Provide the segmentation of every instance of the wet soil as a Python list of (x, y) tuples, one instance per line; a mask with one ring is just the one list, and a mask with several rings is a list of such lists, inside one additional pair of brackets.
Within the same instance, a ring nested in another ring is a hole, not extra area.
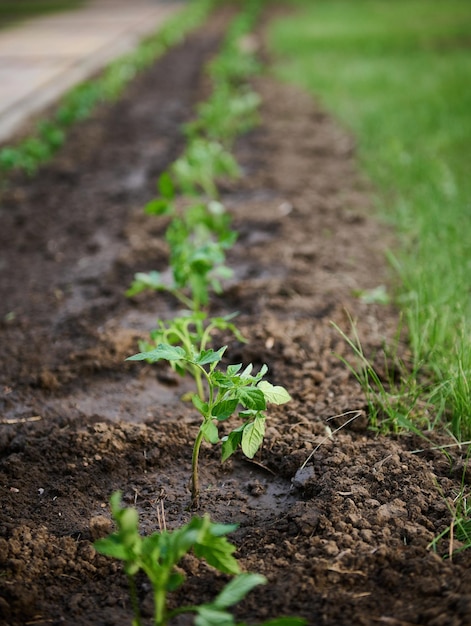
[[(286, 385), (294, 399), (286, 406), (270, 408), (266, 441), (252, 463), (237, 454), (222, 466), (218, 446), (201, 450), (201, 510), (220, 522), (237, 522), (239, 528), (232, 536), (242, 568), (267, 575), (269, 582), (237, 606), (238, 617), (252, 623), (283, 615), (300, 615), (312, 625), (415, 625), (442, 626), (471, 624), (470, 556), (466, 551), (444, 560), (449, 544), (444, 540), (437, 555), (428, 544), (452, 522), (449, 507), (463, 481), (463, 461), (457, 448), (447, 456), (432, 447), (439, 436), (428, 434), (429, 441), (410, 435), (381, 436), (369, 429), (366, 401), (357, 383), (338, 355), (351, 359), (348, 346), (331, 322), (350, 334), (353, 319), (366, 354), (381, 366), (382, 347), (396, 335), (399, 317), (393, 306), (368, 303), (354, 295), (388, 282), (384, 253), (392, 235), (372, 217), (370, 190), (355, 166), (355, 143), (310, 97), (265, 75), (254, 83), (263, 100), (261, 125), (238, 143), (237, 155), (243, 170), (242, 179), (222, 186), (223, 200), (231, 211), (240, 237), (228, 260), (235, 274), (211, 305), (212, 315), (239, 311), (238, 325), (249, 341), (245, 345), (221, 334), (215, 345), (228, 344), (227, 361), (269, 365), (271, 382)], [(180, 400), (190, 383), (173, 377), (165, 367), (124, 362), (159, 319), (176, 315), (179, 306), (169, 297), (150, 294), (127, 300), (123, 294), (136, 271), (165, 268), (164, 223), (141, 210), (154, 193), (156, 178), (180, 152), (184, 142), (179, 129), (206, 90), (202, 69), (223, 35), (227, 16), (219, 14), (134, 82), (123, 99), (76, 128), (60, 155), (33, 180), (17, 176), (2, 193), (0, 213), (0, 394), (0, 623), (9, 624), (125, 625), (131, 623), (132, 611), (121, 565), (96, 553), (91, 542), (110, 531), (109, 495), (122, 489), (125, 504), (137, 506), (145, 534), (158, 529), (157, 513), (162, 496), (169, 528), (188, 520), (190, 456), (199, 421), (192, 407)], [(182, 564), (189, 578), (171, 602), (190, 604), (210, 600), (225, 579), (190, 557)], [(147, 619), (152, 614), (149, 587), (139, 579), (139, 592)], [(408, 346), (399, 346), (405, 359)]]

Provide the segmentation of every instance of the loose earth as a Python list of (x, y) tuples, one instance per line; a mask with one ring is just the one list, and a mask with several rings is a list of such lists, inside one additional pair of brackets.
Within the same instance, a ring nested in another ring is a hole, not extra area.
[[(450, 504), (468, 478), (459, 447), (446, 454), (434, 447), (445, 440), (429, 432), (426, 439), (409, 434), (382, 436), (368, 428), (367, 405), (362, 390), (342, 360), (356, 362), (337, 326), (350, 337), (354, 326), (366, 354), (383, 374), (382, 347), (395, 341), (400, 318), (393, 306), (369, 302), (357, 296), (390, 281), (384, 256), (393, 236), (372, 214), (372, 191), (357, 169), (354, 140), (306, 94), (275, 81), (268, 72), (253, 83), (263, 100), (260, 125), (237, 143), (237, 157), (244, 173), (240, 181), (222, 181), (221, 192), (240, 237), (227, 259), (234, 272), (222, 295), (213, 298), (210, 314), (239, 313), (237, 323), (249, 342), (244, 344), (221, 332), (214, 346), (227, 345), (226, 363), (268, 364), (271, 383), (285, 385), (294, 399), (287, 405), (270, 408), (266, 440), (253, 462), (238, 454), (222, 465), (219, 446), (205, 446), (201, 455), (201, 514), (207, 512), (213, 520), (239, 524), (232, 537), (242, 569), (265, 574), (270, 581), (235, 608), (238, 619), (252, 623), (284, 615), (304, 616), (310, 625), (464, 626), (471, 623), (471, 557), (466, 551), (447, 559), (448, 540), (438, 544), (438, 554), (428, 544), (451, 524)], [(123, 295), (136, 271), (166, 270), (165, 220), (144, 215), (143, 205), (154, 196), (156, 179), (183, 150), (182, 123), (192, 118), (195, 104), (208, 95), (204, 66), (217, 50), (230, 16), (222, 11), (133, 82), (122, 99), (75, 128), (62, 151), (32, 179), (17, 174), (1, 193), (0, 216), (0, 409), (0, 622), (9, 625), (127, 626), (133, 618), (122, 564), (95, 553), (93, 541), (111, 531), (108, 497), (119, 488), (125, 504), (138, 507), (143, 533), (155, 532), (162, 500), (169, 529), (189, 520), (191, 448), (200, 422), (191, 404), (180, 400), (192, 383), (176, 377), (166, 366), (124, 362), (159, 319), (175, 316), (180, 308), (170, 296), (146, 293), (130, 300)], [(182, 563), (188, 581), (172, 598), (173, 606), (209, 601), (227, 579), (191, 556)], [(149, 584), (139, 578), (139, 593), (147, 620), (153, 614)], [(407, 346), (399, 342), (398, 353), (407, 361)], [(263, 48), (264, 28), (256, 35)]]

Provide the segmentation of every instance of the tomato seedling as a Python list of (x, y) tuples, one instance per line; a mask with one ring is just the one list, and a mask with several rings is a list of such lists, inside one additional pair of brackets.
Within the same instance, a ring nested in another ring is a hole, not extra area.
[[(235, 525), (213, 523), (208, 516), (192, 518), (190, 522), (172, 531), (163, 530), (144, 537), (140, 535), (138, 525), (138, 513), (134, 508), (121, 508), (121, 492), (115, 492), (111, 498), (112, 515), (118, 530), (93, 544), (99, 553), (124, 561), (124, 569), (128, 580), (134, 617), (132, 626), (143, 626), (135, 579), (139, 571), (143, 571), (151, 583), (154, 603), (153, 626), (166, 626), (172, 618), (184, 613), (195, 613), (195, 626), (245, 626), (237, 623), (228, 609), (240, 601), (255, 587), (267, 583), (265, 576), (253, 573), (242, 573), (233, 554), (237, 548), (224, 536), (236, 529)], [(185, 582), (185, 576), (178, 564), (190, 551), (220, 572), (235, 576), (210, 603), (180, 607), (172, 610), (168, 609), (168, 594), (178, 589)], [(280, 618), (266, 622), (261, 626), (303, 626), (304, 620), (296, 618)]]
[(169, 261), (171, 272), (170, 281), (162, 272), (137, 273), (126, 295), (133, 296), (145, 290), (166, 291), (173, 294), (180, 302), (193, 311), (197, 311), (208, 303), (210, 290), (219, 294), (222, 290), (221, 281), (231, 277), (232, 272), (225, 264), (226, 250), (232, 246), (238, 234), (230, 228), (231, 218), (222, 203), (216, 200), (199, 201), (185, 207), (177, 206), (175, 185), (169, 173), (165, 173), (160, 176), (158, 183), (160, 197), (149, 202), (145, 209), (147, 213), (157, 215), (167, 215), (172, 217), (166, 231), (166, 237), (169, 247)]
[[(243, 369), (241, 364), (229, 365), (225, 372), (216, 368), (223, 358), (226, 347), (222, 347), (218, 350), (206, 349), (197, 352), (192, 345), (187, 349), (181, 346), (160, 343), (155, 349), (133, 355), (126, 360), (143, 360), (152, 363), (162, 360), (175, 363), (191, 372), (197, 372), (201, 379), (198, 392), (192, 396), (193, 404), (202, 417), (202, 422), (193, 446), (191, 491), (193, 508), (198, 507), (199, 493), (198, 460), (202, 441), (214, 444), (220, 442), (218, 424), (227, 420), (236, 412), (243, 422), (222, 439), (222, 461), (228, 459), (239, 446), (248, 458), (253, 458), (263, 441), (265, 429), (267, 403), (281, 405), (292, 399), (284, 387), (274, 385), (263, 379), (269, 368), (264, 364), (257, 374), (252, 374), (253, 368), (252, 363)], [(206, 393), (202, 382), (206, 382)]]
[(190, 361), (185, 359), (169, 362), (173, 370), (182, 376), (190, 374), (195, 381), (197, 392), (201, 400), (204, 400), (203, 376), (201, 370), (191, 363), (191, 356), (197, 351), (201, 353), (207, 349), (209, 342), (214, 331), (229, 331), (239, 341), (245, 344), (246, 340), (232, 321), (237, 314), (208, 318), (207, 314), (201, 311), (189, 312), (185, 315), (167, 321), (159, 320), (158, 327), (150, 332), (151, 342), (141, 341), (139, 345), (141, 352), (150, 352), (161, 344), (177, 345), (182, 347)]

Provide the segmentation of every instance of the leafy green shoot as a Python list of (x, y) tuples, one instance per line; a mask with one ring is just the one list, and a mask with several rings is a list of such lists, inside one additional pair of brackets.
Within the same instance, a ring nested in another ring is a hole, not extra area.
[[(152, 587), (154, 603), (153, 626), (167, 626), (174, 617), (186, 613), (195, 614), (195, 626), (245, 626), (236, 623), (229, 609), (240, 601), (256, 587), (267, 583), (265, 576), (254, 573), (242, 573), (234, 555), (236, 547), (227, 540), (226, 535), (235, 530), (238, 526), (211, 522), (209, 516), (193, 517), (190, 522), (172, 531), (163, 529), (148, 536), (140, 536), (138, 512), (133, 508), (121, 508), (121, 492), (115, 492), (111, 497), (111, 508), (117, 531), (102, 539), (98, 540), (93, 544), (99, 553), (122, 561), (129, 585), (134, 617), (132, 626), (143, 626), (137, 591), (136, 576), (140, 571), (146, 575)], [(219, 572), (234, 576), (217, 595), (212, 602), (169, 609), (167, 596), (182, 586), (185, 581), (185, 574), (178, 565), (184, 556), (191, 552)], [(264, 622), (263, 626), (303, 626), (306, 622), (302, 619), (285, 617)]]
[[(185, 315), (173, 318), (167, 321), (159, 320), (157, 328), (151, 331), (150, 336), (151, 342), (142, 341), (138, 344), (141, 352), (151, 352), (161, 344), (168, 344), (172, 346), (179, 346), (184, 350), (185, 356), (190, 357), (194, 354), (195, 350), (202, 352), (206, 350), (215, 331), (228, 331), (240, 342), (245, 344), (246, 340), (232, 320), (236, 317), (236, 313), (225, 316), (208, 318), (206, 312), (199, 311), (195, 312), (189, 312)], [(203, 376), (200, 369), (187, 360), (169, 360), (172, 369), (182, 376), (188, 374), (193, 377), (199, 397), (204, 400)]]
[[(267, 365), (263, 366), (257, 374), (253, 374), (252, 363), (243, 369), (242, 364), (229, 365), (225, 371), (217, 369), (227, 348), (195, 350), (191, 343), (186, 349), (180, 345), (161, 343), (154, 349), (131, 356), (127, 360), (144, 360), (151, 363), (163, 360), (169, 361), (182, 370), (197, 373), (202, 378), (197, 391), (192, 398), (193, 404), (201, 416), (202, 422), (193, 447), (191, 492), (193, 509), (198, 506), (199, 496), (199, 485), (198, 464), (200, 448), (203, 440), (211, 444), (216, 444), (222, 440), (222, 461), (226, 460), (240, 447), (247, 458), (253, 458), (261, 445), (265, 434), (266, 411), (268, 403), (282, 405), (292, 399), (284, 387), (274, 385), (263, 379), (268, 370)], [(243, 422), (220, 440), (219, 425), (229, 419), (235, 412)]]
[(235, 91), (224, 83), (213, 92), (209, 100), (199, 105), (197, 109), (197, 119), (185, 125), (184, 129), (187, 136), (192, 140), (199, 135), (203, 135), (212, 141), (219, 140), (227, 147), (232, 146), (236, 137), (247, 132), (259, 122), (258, 109), (260, 102), (260, 97), (253, 91), (247, 88)]
[(222, 281), (232, 277), (232, 272), (225, 264), (226, 250), (233, 245), (237, 237), (237, 233), (231, 229), (231, 217), (221, 202), (214, 199), (193, 201), (188, 206), (177, 202), (175, 184), (170, 174), (166, 172), (158, 179), (159, 197), (149, 202), (145, 209), (148, 214), (165, 215), (172, 218), (166, 229), (166, 237), (169, 247), (169, 262), (171, 270), (171, 278), (157, 271), (137, 273), (126, 295), (132, 297), (146, 290), (163, 291), (169, 292), (188, 308), (196, 312), (209, 303), (209, 292), (222, 293)]
[(196, 312), (208, 304), (210, 290), (220, 294), (222, 290), (222, 281), (232, 277), (232, 270), (225, 265), (225, 249), (217, 241), (208, 241), (204, 244), (198, 245), (189, 239), (185, 240), (181, 223), (173, 222), (167, 236), (172, 242), (170, 258), (172, 277), (169, 281), (166, 275), (154, 270), (148, 273), (142, 272), (136, 274), (130, 287), (126, 292), (127, 297), (132, 297), (144, 291), (150, 290), (167, 292), (171, 294), (186, 307)]
[(219, 141), (200, 138), (196, 138), (189, 143), (185, 152), (180, 158), (175, 161), (171, 167), (171, 175), (177, 187), (185, 194), (191, 196), (197, 196), (202, 192), (210, 199), (218, 198), (217, 180), (223, 178), (237, 178), (240, 174), (239, 166), (231, 153), (227, 151)]

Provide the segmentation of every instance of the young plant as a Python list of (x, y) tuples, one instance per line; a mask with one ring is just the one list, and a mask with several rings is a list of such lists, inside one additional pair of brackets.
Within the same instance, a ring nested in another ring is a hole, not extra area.
[[(162, 344), (168, 344), (172, 346), (181, 346), (184, 350), (186, 355), (190, 360), (195, 351), (202, 353), (207, 349), (209, 342), (214, 331), (230, 331), (240, 343), (246, 341), (240, 332), (232, 321), (236, 314), (219, 317), (208, 318), (207, 314), (201, 311), (194, 311), (167, 321), (159, 320), (158, 327), (150, 332), (151, 342), (142, 341), (138, 344), (141, 352), (150, 352)], [(204, 400), (203, 376), (201, 370), (186, 359), (170, 362), (172, 369), (182, 376), (189, 374), (195, 381), (197, 392), (200, 398)]]
[[(162, 530), (146, 537), (139, 535), (137, 510), (130, 508), (121, 508), (121, 492), (115, 492), (111, 498), (112, 515), (117, 527), (117, 532), (95, 542), (94, 546), (100, 553), (123, 561), (129, 584), (132, 606), (134, 615), (133, 626), (142, 626), (142, 621), (135, 579), (139, 571), (143, 571), (152, 585), (154, 604), (154, 626), (167, 626), (172, 618), (184, 613), (192, 613), (196, 615), (195, 622), (196, 626), (238, 626), (228, 609), (241, 600), (255, 587), (267, 582), (263, 575), (248, 573), (241, 573), (239, 565), (233, 555), (236, 549), (224, 536), (236, 529), (235, 525), (216, 524), (211, 522), (208, 516), (194, 518), (187, 524), (173, 531)], [(219, 572), (235, 576), (210, 603), (180, 607), (171, 611), (168, 607), (168, 594), (178, 589), (185, 582), (185, 576), (177, 566), (183, 557), (191, 551)], [(265, 622), (264, 626), (302, 626), (306, 621), (295, 618), (282, 618)]]
[(172, 237), (175, 237), (170, 256), (171, 268), (171, 279), (168, 280), (167, 276), (158, 271), (142, 272), (136, 274), (130, 287), (125, 294), (130, 297), (147, 290), (162, 291), (170, 293), (185, 306), (194, 312), (200, 311), (202, 307), (208, 304), (210, 290), (218, 293), (222, 292), (221, 280), (232, 277), (232, 271), (224, 264), (225, 258), (224, 249), (216, 242), (209, 241), (199, 246), (190, 240), (184, 239), (172, 229)]
[(241, 38), (247, 33), (241, 32), (238, 36), (228, 42), (224, 51), (212, 61), (209, 67), (209, 73), (215, 84), (227, 84), (234, 88), (239, 87), (247, 82), (249, 78), (260, 72), (261, 67), (254, 55), (242, 51), (240, 44)]
[(203, 135), (211, 140), (219, 140), (227, 147), (231, 147), (237, 136), (246, 132), (256, 125), (258, 121), (258, 108), (260, 104), (260, 97), (254, 91), (247, 89), (234, 90), (227, 83), (223, 83), (213, 93), (209, 100), (199, 105), (197, 109), (198, 116), (196, 120), (185, 125), (185, 133), (191, 140), (199, 135)]
[(227, 151), (219, 141), (197, 138), (190, 142), (184, 154), (174, 162), (171, 168), (171, 173), (176, 185), (185, 195), (196, 196), (203, 192), (208, 198), (215, 199), (219, 196), (215, 180), (224, 177), (235, 178), (240, 175), (239, 166), (231, 153)]
[(201, 416), (202, 421), (193, 446), (191, 487), (192, 507), (197, 508), (199, 499), (199, 482), (198, 465), (200, 448), (203, 440), (213, 445), (220, 441), (218, 424), (227, 420), (236, 412), (243, 422), (222, 439), (222, 461), (227, 460), (239, 446), (248, 458), (253, 458), (263, 441), (266, 421), (265, 411), (269, 402), (280, 406), (292, 399), (284, 387), (274, 385), (263, 379), (268, 369), (265, 364), (254, 376), (252, 363), (242, 370), (242, 364), (229, 365), (224, 373), (217, 368), (223, 357), (226, 347), (217, 350), (207, 349), (196, 351), (193, 346), (189, 346), (189, 351), (183, 347), (162, 343), (154, 349), (131, 356), (127, 360), (144, 360), (152, 363), (162, 360), (179, 364), (178, 366), (188, 371), (198, 373), (206, 388), (200, 383), (198, 392), (192, 396), (193, 404)]
[(193, 311), (197, 311), (209, 302), (209, 291), (222, 292), (221, 280), (231, 277), (232, 272), (225, 264), (225, 251), (232, 246), (238, 234), (230, 228), (231, 218), (222, 203), (216, 200), (194, 202), (189, 206), (180, 206), (177, 201), (177, 190), (174, 182), (169, 173), (165, 172), (160, 177), (158, 183), (160, 197), (153, 200), (146, 205), (146, 212), (155, 215), (166, 215), (172, 217), (166, 231), (166, 239), (169, 245), (169, 261), (171, 269), (171, 279), (159, 272), (137, 273), (126, 295), (133, 296), (145, 290), (166, 291), (173, 294), (180, 302)]

